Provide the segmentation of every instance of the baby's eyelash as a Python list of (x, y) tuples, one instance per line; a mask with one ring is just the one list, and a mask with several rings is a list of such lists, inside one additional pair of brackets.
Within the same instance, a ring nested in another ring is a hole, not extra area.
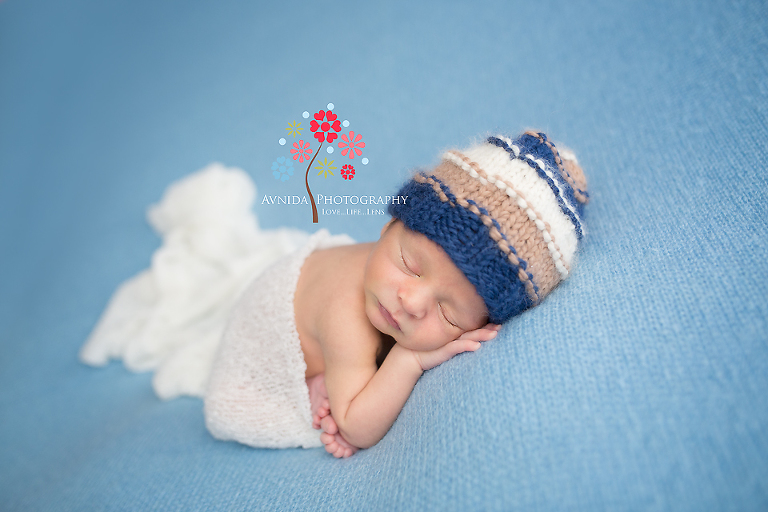
[(407, 270), (409, 272), (415, 276), (419, 277), (419, 276), (408, 264), (405, 259), (401, 248), (400, 253), (401, 259), (404, 266)]
[(449, 320), (445, 313), (441, 303), (438, 303), (438, 309), (439, 309), (444, 320), (452, 326), (458, 329), (460, 329), (458, 326)]

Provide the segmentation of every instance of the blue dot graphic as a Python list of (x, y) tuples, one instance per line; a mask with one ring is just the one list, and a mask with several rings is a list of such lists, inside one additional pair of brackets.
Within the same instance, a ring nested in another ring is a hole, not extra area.
[(279, 140), (279, 144), (281, 145), (285, 145), (286, 143), (286, 139), (284, 138), (280, 138)]
[(367, 165), (369, 162), (368, 158), (363, 158), (362, 161), (363, 165)]

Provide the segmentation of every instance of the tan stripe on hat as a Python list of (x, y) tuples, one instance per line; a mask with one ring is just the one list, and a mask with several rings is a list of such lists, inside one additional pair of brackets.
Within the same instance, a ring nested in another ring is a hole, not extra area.
[(560, 274), (556, 268), (548, 247), (541, 232), (530, 218), (526, 210), (520, 207), (517, 202), (496, 186), (487, 182), (487, 174), (475, 164), (471, 162), (480, 177), (484, 178), (485, 183), (473, 177), (451, 162), (445, 160), (434, 169), (433, 174), (447, 185), (459, 200), (471, 199), (479, 206), (487, 211), (498, 224), (501, 232), (520, 258), (528, 263), (527, 269), (533, 277), (534, 282), (538, 288), (540, 297), (547, 295), (561, 280)]

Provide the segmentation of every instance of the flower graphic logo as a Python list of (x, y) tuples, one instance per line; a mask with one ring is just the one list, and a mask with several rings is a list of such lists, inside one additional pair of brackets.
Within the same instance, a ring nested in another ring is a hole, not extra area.
[(338, 120), (337, 115), (330, 110), (326, 111), (321, 110), (314, 114), (314, 118), (310, 124), (310, 128), (318, 142), (322, 143), (326, 141), (331, 144), (337, 137), (337, 133), (341, 131), (341, 122)]
[(293, 174), (293, 166), (287, 158), (283, 157), (278, 157), (272, 164), (273, 175), (275, 179), (283, 181), (287, 181)]
[[(316, 149), (312, 148), (309, 142), (302, 140), (292, 143), (289, 156), (277, 158), (272, 164), (272, 171), (274, 178), (283, 182), (288, 180), (293, 174), (293, 164), (292, 160), (301, 163), (308, 162), (305, 174), (305, 183), (306, 191), (312, 210), (313, 223), (318, 223), (318, 209), (310, 185), (310, 169), (314, 168), (318, 171), (317, 176), (323, 175), (326, 180), (329, 176), (335, 176), (334, 172), (338, 167), (334, 166), (334, 160), (323, 159), (314, 163), (325, 144), (327, 153), (332, 154), (334, 150), (333, 142), (339, 139), (337, 143), (343, 157), (351, 159), (361, 156), (366, 145), (361, 134), (351, 130), (346, 133), (339, 135), (342, 129), (350, 127), (350, 121), (346, 119), (342, 121), (334, 111), (335, 107), (333, 103), (328, 103), (326, 109), (322, 109), (310, 116), (310, 111), (305, 111), (301, 114), (304, 119), (310, 119), (309, 126), (314, 138), (320, 143)], [(302, 123), (294, 120), (288, 123), (287, 131), (295, 138), (303, 133)], [(356, 176), (356, 169), (351, 165), (343, 165), (340, 174), (345, 181), (350, 181)], [(279, 138), (278, 143), (282, 146), (287, 144), (286, 138)], [(363, 166), (369, 164), (368, 158), (364, 157), (360, 160)]]
[(341, 172), (342, 177), (346, 180), (350, 180), (354, 178), (355, 172), (354, 166), (346, 164), (348, 165), (343, 165)]
[(341, 135), (341, 140), (338, 144), (339, 148), (342, 148), (342, 156), (349, 156), (350, 159), (361, 155), (361, 148), (365, 148), (365, 143), (361, 141), (362, 137), (358, 132), (357, 136), (354, 131), (350, 131), (348, 137), (346, 133)]
[(294, 160), (298, 160), (302, 164), (305, 160), (309, 160), (310, 152), (310, 144), (301, 140), (294, 143), (291, 152), (294, 156), (293, 157)]

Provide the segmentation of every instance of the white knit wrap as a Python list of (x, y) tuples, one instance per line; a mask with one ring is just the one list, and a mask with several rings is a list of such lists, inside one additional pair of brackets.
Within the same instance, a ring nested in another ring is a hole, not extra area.
[[(272, 265), (301, 249), (304, 258), (327, 234), (318, 235), (311, 244), (309, 233), (286, 228), (261, 230), (252, 209), (257, 190), (248, 174), (239, 169), (212, 164), (169, 185), (160, 202), (150, 207), (147, 213), (149, 223), (162, 238), (162, 244), (152, 255), (150, 266), (119, 286), (79, 354), (82, 362), (95, 366), (105, 365), (112, 359), (122, 359), (126, 367), (133, 371), (154, 371), (153, 386), (159, 398), (168, 399), (183, 395), (204, 397), (212, 367), (228, 321), (240, 298), (253, 280)], [(293, 315), (292, 297), (295, 287), (295, 278), (284, 290), (273, 284), (273, 297), (264, 297), (263, 302), (273, 307), (283, 303), (282, 313)], [(295, 333), (292, 317), (272, 327), (284, 335), (288, 330)], [(294, 360), (298, 341), (291, 344)], [(291, 272), (298, 273), (296, 265)]]
[(302, 265), (311, 252), (317, 249), (352, 243), (351, 239), (344, 235), (332, 237), (324, 228), (312, 236), (308, 243), (291, 256), (275, 264), (252, 282), (237, 304), (229, 321), (213, 366), (205, 399), (205, 413), (206, 425), (213, 436), (222, 440), (233, 440), (255, 447), (278, 448), (302, 447), (307, 448), (321, 446), (319, 431), (313, 430), (308, 390), (305, 381), (306, 367), (294, 318), (294, 295)]

